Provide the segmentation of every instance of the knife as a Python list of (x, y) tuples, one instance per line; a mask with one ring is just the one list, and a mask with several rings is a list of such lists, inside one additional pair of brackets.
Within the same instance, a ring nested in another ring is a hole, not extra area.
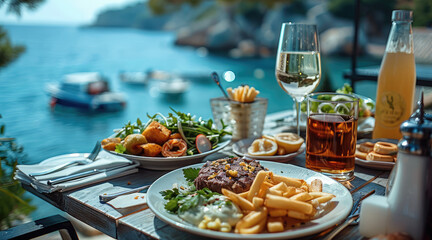
[(101, 203), (105, 203), (119, 196), (120, 196), (132, 193), (140, 192), (150, 187), (151, 186), (150, 184), (148, 185), (142, 186), (137, 188), (125, 190), (123, 191), (111, 194), (103, 194), (99, 195), (99, 199)]
[(108, 172), (109, 171), (119, 169), (130, 165), (121, 165), (123, 166), (118, 166), (110, 168), (104, 169), (95, 169), (78, 173), (66, 176), (53, 179), (47, 181), (47, 184), (51, 186), (57, 184), (85, 177), (93, 175), (100, 173)]

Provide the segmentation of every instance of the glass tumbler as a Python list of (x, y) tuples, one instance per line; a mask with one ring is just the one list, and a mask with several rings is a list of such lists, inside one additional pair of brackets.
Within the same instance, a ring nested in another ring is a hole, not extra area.
[(359, 100), (356, 96), (352, 95), (333, 93), (315, 93), (307, 95), (307, 112), (308, 118), (307, 122), (306, 143), (306, 167), (312, 170), (320, 172), (339, 181), (346, 181), (352, 179), (354, 175), (355, 157), (357, 134), (357, 126), (359, 105)]
[(218, 128), (222, 128), (221, 120), (228, 126), (227, 130), (232, 132), (232, 140), (234, 141), (247, 138), (258, 137), (262, 135), (268, 102), (267, 98), (256, 98), (254, 102), (246, 103), (238, 102), (221, 97), (219, 98), (212, 98), (210, 101), (214, 122)]

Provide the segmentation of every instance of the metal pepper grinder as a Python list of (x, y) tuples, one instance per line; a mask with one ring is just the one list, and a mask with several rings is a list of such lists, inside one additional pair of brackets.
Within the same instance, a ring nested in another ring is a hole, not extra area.
[(423, 93), (418, 104), (418, 109), (411, 115), (410, 119), (401, 124), (400, 130), (403, 136), (398, 145), (398, 155), (395, 169), (393, 169), (393, 178), (389, 178), (389, 191), (387, 196), (371, 196), (363, 201), (360, 216), (360, 233), (368, 238), (379, 234), (386, 234), (398, 232), (403, 232), (408, 234), (414, 239), (424, 239), (425, 227), (425, 222), (427, 217), (427, 210), (430, 206), (431, 202), (427, 198), (428, 179), (429, 169), (431, 162), (431, 148), (432, 120), (429, 115), (424, 113)]

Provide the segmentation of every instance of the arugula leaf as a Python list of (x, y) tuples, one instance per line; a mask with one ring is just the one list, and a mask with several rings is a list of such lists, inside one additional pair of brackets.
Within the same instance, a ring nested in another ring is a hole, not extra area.
[(188, 182), (194, 182), (194, 180), (198, 177), (200, 169), (198, 168), (186, 168), (188, 169), (183, 169), (183, 174), (185, 178)]

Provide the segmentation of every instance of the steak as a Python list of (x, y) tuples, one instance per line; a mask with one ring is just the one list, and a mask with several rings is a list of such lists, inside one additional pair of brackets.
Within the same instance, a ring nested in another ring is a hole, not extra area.
[(236, 193), (241, 193), (249, 190), (258, 172), (262, 170), (268, 171), (268, 169), (263, 168), (258, 161), (254, 160), (235, 157), (226, 158), (213, 161), (207, 161), (200, 171), (198, 177), (193, 181), (197, 189), (201, 189), (206, 187), (215, 192), (222, 193), (220, 189), (225, 188)]

